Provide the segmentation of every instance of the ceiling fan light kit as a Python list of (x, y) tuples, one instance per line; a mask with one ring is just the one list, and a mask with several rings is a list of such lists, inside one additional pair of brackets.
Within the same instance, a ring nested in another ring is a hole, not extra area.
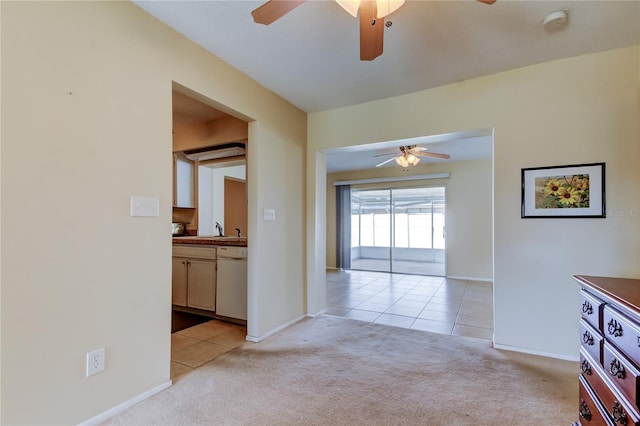
[[(441, 159), (449, 159), (450, 155), (446, 154), (427, 152), (428, 148), (420, 147), (415, 145), (399, 146), (400, 155), (393, 157), (378, 164), (374, 167), (380, 167), (395, 160), (396, 164), (402, 167), (416, 166), (421, 161), (419, 157), (429, 157)], [(394, 154), (380, 154), (383, 155), (396, 155)]]
[[(406, 0), (376, 0), (376, 17), (379, 19), (383, 18), (392, 13), (402, 6)], [(354, 17), (357, 17), (358, 11), (360, 7), (361, 0), (335, 0), (339, 5)]]
[[(383, 51), (384, 23), (384, 18), (397, 10), (404, 4), (405, 0), (335, 0), (339, 5), (354, 17), (359, 15), (360, 31), (360, 59), (364, 61), (370, 61), (381, 55)], [(251, 12), (255, 22), (261, 24), (268, 25), (280, 18), (307, 0), (269, 0)], [(476, 0), (489, 6), (497, 0)]]

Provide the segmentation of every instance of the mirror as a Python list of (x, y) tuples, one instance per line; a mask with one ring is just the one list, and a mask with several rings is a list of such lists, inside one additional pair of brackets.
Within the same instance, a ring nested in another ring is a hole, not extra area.
[(223, 229), (223, 235), (230, 236), (237, 236), (236, 228), (240, 228), (242, 237), (247, 237), (247, 202), (246, 179), (246, 163), (244, 158), (198, 165), (198, 235), (204, 236), (219, 235), (215, 226), (216, 222), (220, 223)]

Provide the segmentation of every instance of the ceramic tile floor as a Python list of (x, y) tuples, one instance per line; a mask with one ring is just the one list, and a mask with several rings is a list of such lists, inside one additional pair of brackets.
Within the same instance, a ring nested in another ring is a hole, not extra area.
[(245, 343), (246, 339), (246, 327), (215, 320), (211, 320), (176, 332), (171, 334), (171, 371), (170, 375), (172, 380), (180, 375), (190, 371)]
[(491, 282), (458, 280), (442, 277), (411, 275), (365, 271), (342, 270), (327, 270), (327, 314), (400, 327), (424, 330), (438, 333), (464, 336), (492, 340), (493, 330), (493, 291)]

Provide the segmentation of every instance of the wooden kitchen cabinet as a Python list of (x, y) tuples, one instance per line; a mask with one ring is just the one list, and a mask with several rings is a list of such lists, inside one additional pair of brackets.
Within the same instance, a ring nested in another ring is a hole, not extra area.
[(211, 247), (174, 246), (172, 264), (172, 305), (210, 311), (215, 311), (216, 295), (216, 249)]
[(178, 257), (174, 257), (172, 260), (172, 304), (179, 306), (187, 306), (187, 259)]
[(216, 262), (214, 261), (189, 259), (187, 275), (187, 306), (193, 308), (215, 311), (216, 293)]

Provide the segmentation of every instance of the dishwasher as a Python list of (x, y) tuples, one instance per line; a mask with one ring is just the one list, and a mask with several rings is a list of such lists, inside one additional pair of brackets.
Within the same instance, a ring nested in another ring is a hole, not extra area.
[(247, 319), (247, 247), (221, 246), (217, 248), (217, 276), (216, 299), (216, 314), (221, 316), (243, 320)]

